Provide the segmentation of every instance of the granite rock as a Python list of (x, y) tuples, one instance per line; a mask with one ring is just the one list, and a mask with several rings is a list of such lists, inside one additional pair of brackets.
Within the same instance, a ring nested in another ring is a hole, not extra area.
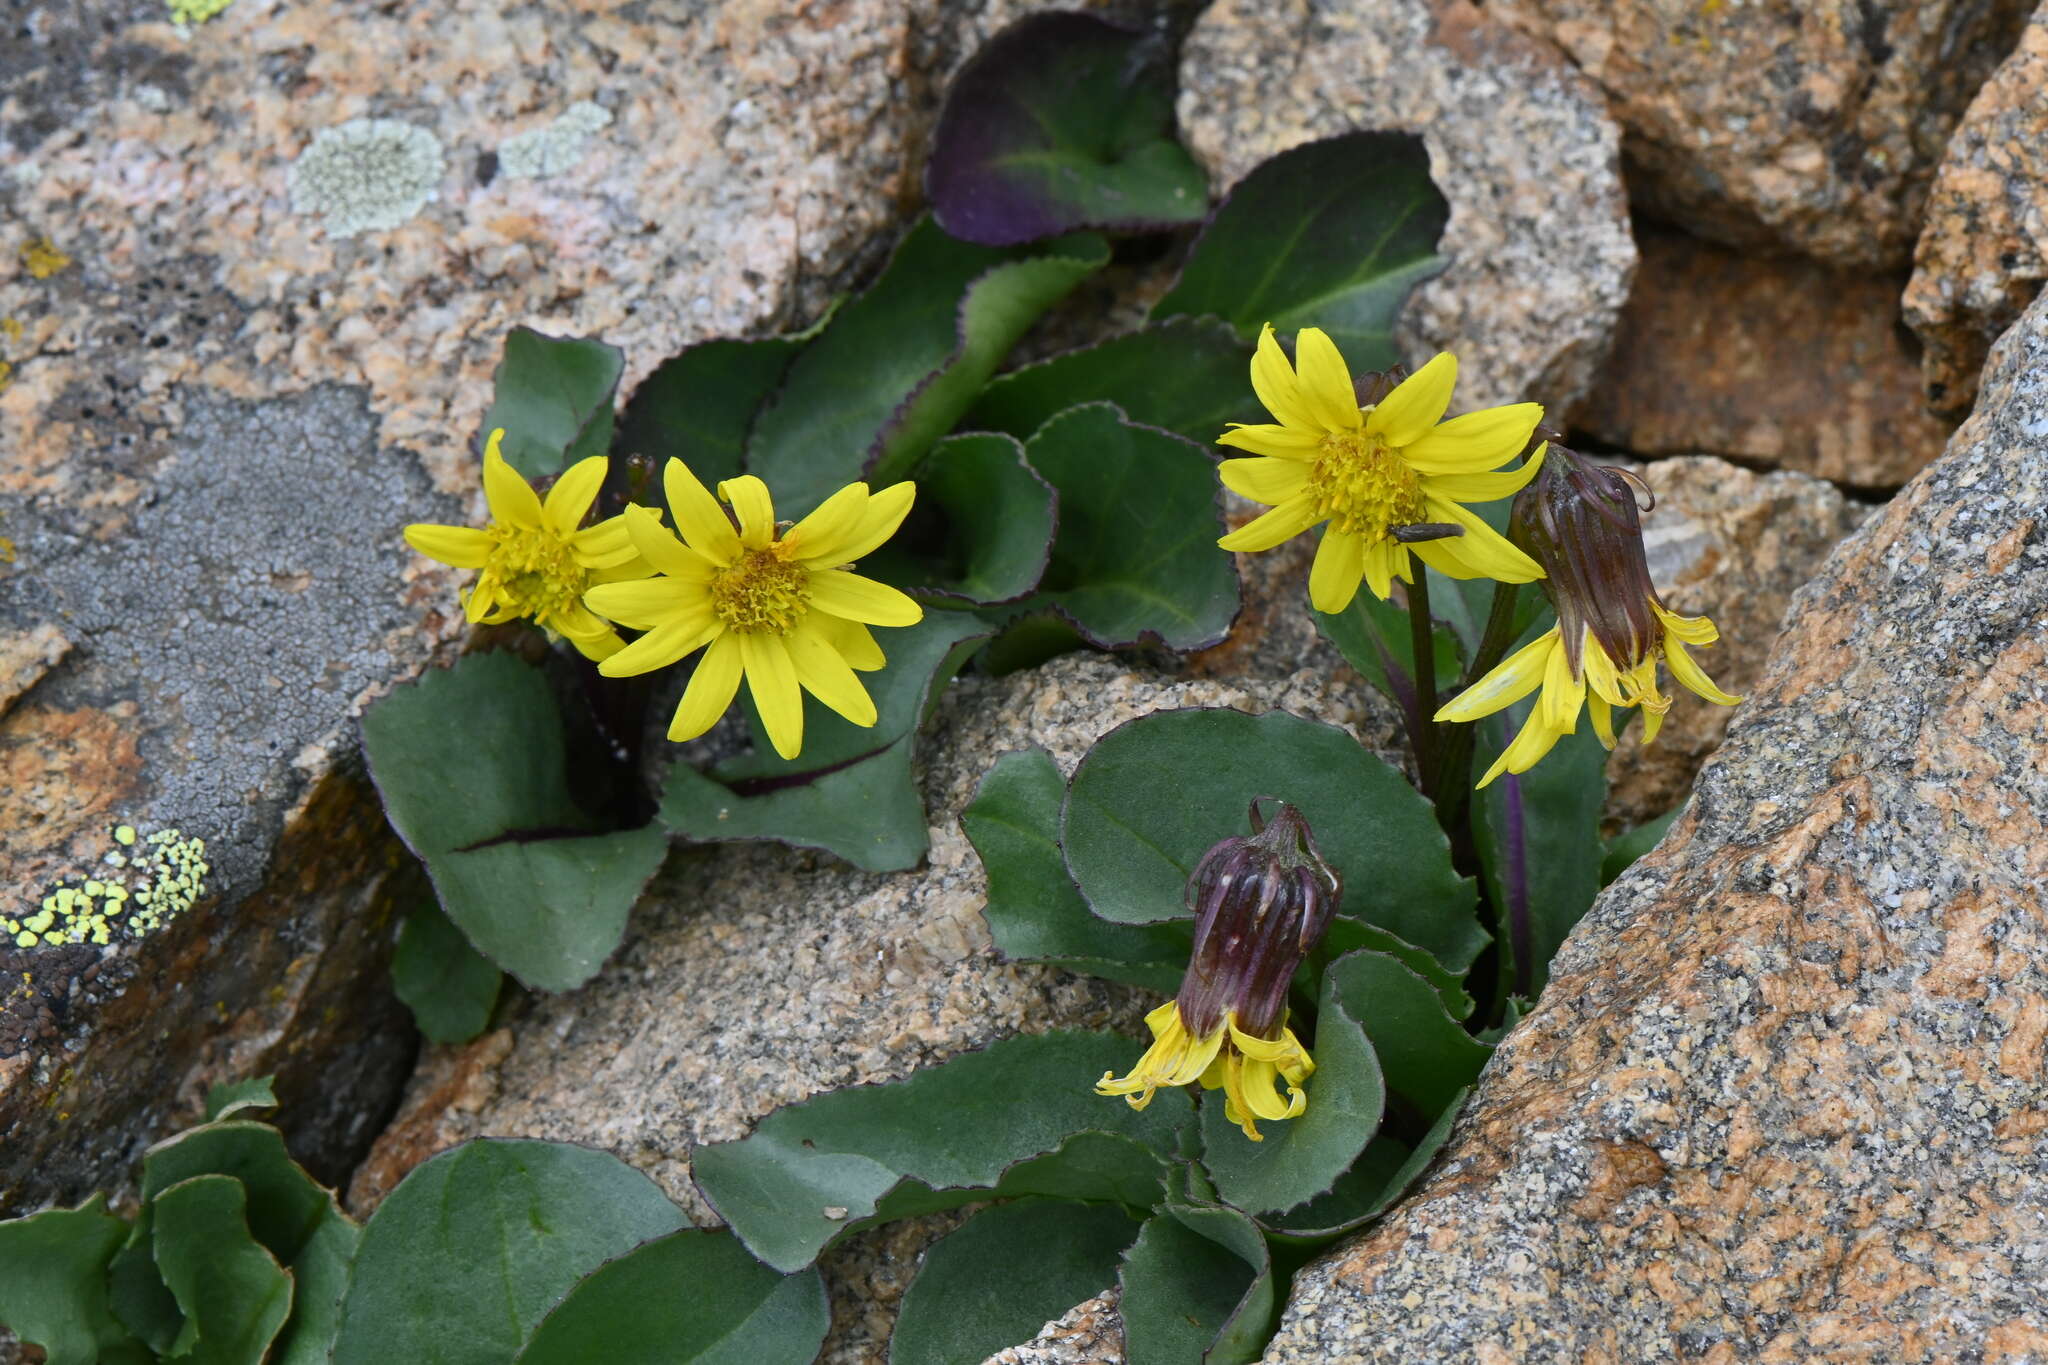
[(1993, 349), (1978, 407), (1940, 459), (1848, 540), (1796, 599), (1785, 633), (1681, 820), (1658, 849), (1607, 890), (1563, 946), (1541, 1004), (1502, 1044), (1433, 1176), (1381, 1226), (1301, 1273), (1267, 1362), (1846, 1362), (2027, 1361), (2048, 1353), (2048, 1300), (2039, 1260), (2048, 1240), (2048, 925), (2040, 909), (2048, 845), (2048, 464), (2036, 457), (2048, 420), (2048, 303), (2036, 302)]
[(1122, 1365), (1125, 1359), (1122, 1321), (1119, 1310), (1120, 1290), (1113, 1288), (1073, 1308), (1057, 1320), (1049, 1322), (1033, 1340), (990, 1356), (982, 1365)]
[(1924, 344), (1923, 366), (1928, 402), (1938, 411), (1963, 414), (1976, 396), (1978, 374), (1991, 341), (2021, 313), (2048, 275), (2048, 105), (2041, 93), (2048, 85), (2048, 5), (2036, 11), (2014, 51), (1982, 87), (1954, 133), (1934, 180), (1903, 306), (1906, 319)]
[[(1795, 592), (1819, 569), (1831, 551), (1870, 515), (1869, 507), (1849, 500), (1825, 481), (1787, 470), (1761, 474), (1710, 456), (1681, 456), (1633, 466), (1654, 492), (1656, 505), (1642, 517), (1651, 577), (1668, 606), (1684, 615), (1709, 615), (1722, 631), (1717, 644), (1695, 652), (1700, 663), (1724, 690), (1741, 697), (1757, 684)], [(1603, 819), (1612, 832), (1663, 815), (1685, 798), (1699, 769), (1722, 741), (1735, 709), (1710, 704), (1673, 683), (1675, 701), (1654, 744), (1643, 746), (1639, 720), (1623, 730), (1607, 767), (1609, 793)]]
[(1537, 398), (1560, 409), (1586, 387), (1606, 350), (1636, 262), (1619, 171), (1619, 134), (1598, 93), (1547, 44), (1516, 33), (1465, 0), (1280, 0), (1217, 0), (1200, 18), (1183, 45), (1179, 113), (1184, 137), (1222, 192), (1263, 160), (1301, 143), (1355, 129), (1403, 129), (1422, 133), (1451, 212), (1440, 249), (1452, 262), (1445, 273), (1415, 290), (1399, 329), (1402, 350), (1416, 364), (1438, 349), (1455, 349), (1462, 363), (1457, 403), (1461, 409)]
[(1902, 267), (1911, 252), (1927, 190), (1947, 139), (1968, 102), (2016, 40), (2031, 0), (1753, 0), (1675, 5), (1662, 0), (1495, 0), (1488, 11), (1557, 42), (1607, 95), (1624, 130), (1631, 189), (1641, 204), (1693, 232), (1741, 247), (1786, 249), (1840, 266)]
[(1648, 457), (1704, 451), (1747, 462), (1799, 471), (1862, 489), (1895, 489), (1938, 455), (1953, 427), (1924, 411), (1917, 386), (1919, 357), (1899, 324), (1900, 277), (1881, 272), (1832, 269), (1807, 260), (1734, 251), (1678, 233), (1638, 226), (1642, 260), (1616, 335), (1615, 345), (1591, 392), (1577, 406), (1570, 425), (1604, 446)]
[[(276, 1070), (293, 1149), (329, 1181), (342, 1179), (397, 1093), (414, 1044), (384, 973), (393, 911), (425, 894), (384, 825), (354, 752), (353, 716), (365, 698), (448, 647), (461, 629), (455, 573), (411, 558), (396, 534), (408, 520), (463, 521), (480, 509), (474, 442), (505, 333), (516, 324), (605, 336), (628, 351), (627, 384), (692, 341), (803, 323), (881, 253), (914, 207), (918, 157), (946, 75), (987, 29), (1038, 6), (1029, 1), (860, 0), (798, 11), (764, 1), (677, 7), (611, 0), (519, 10), (474, 0), (323, 6), (240, 0), (209, 23), (180, 30), (159, 0), (81, 0), (27, 8), (0, 49), (0, 695), (0, 920), (41, 924), (46, 897), (88, 941), (0, 940), (0, 1214), (128, 1181), (141, 1146), (197, 1116), (207, 1083)], [(186, 911), (139, 942), (90, 942), (107, 906), (108, 856), (127, 860), (179, 849), (165, 875)], [(413, 128), (446, 156), (395, 159), (434, 184), (382, 185), (388, 156), (294, 180), (292, 169), (327, 129)], [(585, 140), (541, 179), (497, 174), (498, 149), (576, 112)]]
[[(364, 1214), (419, 1161), (473, 1135), (525, 1136), (598, 1144), (646, 1171), (701, 1225), (717, 1221), (689, 1179), (693, 1145), (742, 1137), (770, 1110), (846, 1084), (887, 1081), (1006, 1036), (1063, 1027), (1113, 1027), (1141, 1036), (1142, 992), (1059, 971), (998, 960), (981, 917), (985, 876), (957, 818), (1000, 753), (1043, 745), (1068, 772), (1101, 733), (1153, 709), (1211, 704), (1261, 711), (1276, 707), (1349, 726), (1377, 750), (1393, 743), (1394, 717), (1353, 678), (1305, 671), (1283, 681), (1219, 681), (1140, 673), (1104, 655), (1068, 655), (1024, 674), (962, 680), (947, 692), (927, 736), (923, 780), (933, 843), (926, 867), (899, 874), (864, 874), (822, 855), (762, 844), (678, 851), (635, 911), (625, 943), (593, 981), (575, 993), (518, 1001), (496, 1031), (461, 1049), (431, 1050), (399, 1114), (355, 1176), (348, 1202)], [(952, 1225), (927, 1220), (907, 1230), (877, 1229), (834, 1250), (825, 1263), (835, 1284), (858, 1278), (861, 1293), (836, 1292), (832, 1360), (877, 1360), (916, 1249)]]

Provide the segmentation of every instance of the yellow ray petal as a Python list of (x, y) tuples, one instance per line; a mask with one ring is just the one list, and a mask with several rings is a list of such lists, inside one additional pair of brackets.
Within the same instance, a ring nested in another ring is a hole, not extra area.
[(622, 515), (631, 545), (657, 570), (685, 582), (708, 583), (717, 570), (705, 556), (676, 538), (650, 509), (630, 505)]
[(1313, 562), (1310, 579), (1311, 602), (1316, 611), (1334, 614), (1342, 611), (1350, 604), (1364, 575), (1368, 542), (1363, 535), (1341, 531), (1333, 525), (1325, 529)]
[(1708, 701), (1731, 706), (1738, 704), (1742, 698), (1727, 693), (1720, 689), (1690, 656), (1685, 645), (1676, 635), (1666, 635), (1664, 652), (1666, 664), (1677, 681)]
[(812, 571), (809, 581), (812, 608), (853, 621), (882, 626), (910, 626), (922, 619), (922, 609), (916, 602), (895, 588), (844, 570)]
[(1450, 420), (1427, 430), (1402, 450), (1403, 458), (1421, 474), (1476, 474), (1495, 469), (1522, 453), (1544, 411), (1540, 404), (1520, 403), (1476, 411)]
[(1254, 501), (1270, 505), (1277, 505), (1303, 491), (1309, 483), (1310, 465), (1301, 462), (1269, 457), (1225, 459), (1219, 466), (1219, 477), (1224, 486)]
[(670, 458), (664, 470), (664, 487), (670, 509), (683, 539), (691, 548), (721, 567), (730, 565), (738, 558), (741, 544), (729, 518), (712, 494), (681, 460)]
[(704, 587), (664, 576), (592, 586), (584, 595), (584, 604), (603, 617), (635, 630), (648, 630), (668, 621), (702, 616), (708, 619), (713, 613), (710, 595)]
[(1275, 424), (1232, 424), (1232, 428), (1217, 438), (1217, 443), (1280, 459), (1311, 461), (1319, 456), (1322, 438), (1321, 433)]
[(1296, 374), (1278, 343), (1272, 326), (1269, 322), (1263, 327), (1251, 366), (1251, 379), (1255, 394), (1280, 424), (1319, 434), (1322, 429), (1300, 392)]
[(680, 742), (695, 738), (709, 730), (728, 709), (736, 693), (744, 669), (739, 635), (727, 631), (714, 638), (699, 660), (673, 716), (666, 736), (672, 741)]
[(408, 525), (404, 530), (404, 537), (408, 545), (425, 556), (451, 566), (471, 569), (482, 568), (488, 561), (493, 542), (488, 532), (475, 528), (419, 523)]
[(667, 622), (646, 633), (600, 663), (599, 672), (608, 677), (633, 676), (672, 664), (700, 647), (725, 628), (714, 619), (708, 622), (701, 617), (686, 617)]
[(551, 615), (540, 623), (556, 631), (571, 642), (585, 657), (599, 662), (621, 651), (624, 642), (608, 623), (584, 607), (573, 605), (565, 611)]
[(1482, 503), (1508, 497), (1520, 491), (1540, 469), (1547, 450), (1547, 443), (1539, 446), (1529, 459), (1515, 469), (1491, 473), (1425, 474), (1421, 484), (1427, 492), (1442, 498), (1463, 503)]
[(503, 429), (493, 432), (487, 445), (483, 470), (483, 485), (493, 521), (523, 529), (536, 530), (542, 527), (542, 505), (529, 482), (504, 460), (500, 451)]
[(1536, 703), (1535, 714), (1550, 729), (1560, 735), (1575, 732), (1585, 693), (1584, 679), (1573, 676), (1568, 653), (1560, 647), (1552, 652), (1547, 664), (1542, 690)]
[[(869, 499), (867, 485), (857, 482), (845, 486), (829, 497), (787, 531), (781, 539), (790, 554), (799, 560), (821, 561), (835, 552), (838, 546), (849, 542)], [(832, 563), (844, 562), (836, 557)]]
[(719, 496), (731, 505), (738, 520), (740, 541), (745, 547), (752, 550), (764, 549), (774, 541), (775, 519), (771, 495), (765, 483), (756, 476), (742, 475), (721, 482), (718, 487)]
[(1411, 581), (1405, 571), (1405, 559), (1397, 555), (1398, 545), (1388, 537), (1380, 536), (1366, 545), (1362, 568), (1365, 581), (1370, 590), (1383, 601), (1390, 600), (1392, 582), (1397, 575), (1407, 581)]
[(860, 671), (873, 671), (882, 668), (886, 661), (883, 652), (866, 625), (822, 612), (807, 615), (806, 621), (853, 668)]
[(874, 702), (854, 672), (812, 623), (827, 618), (814, 612), (785, 638), (798, 682), (831, 709), (855, 725), (866, 727), (876, 724), (877, 710)]
[(1433, 718), (1439, 721), (1466, 722), (1477, 720), (1525, 697), (1542, 683), (1553, 651), (1562, 652), (1559, 630), (1554, 627), (1534, 641), (1513, 653), (1462, 693), (1439, 709)]
[(1669, 634), (1691, 646), (1704, 646), (1714, 644), (1719, 638), (1718, 629), (1710, 618), (1704, 616), (1694, 617), (1685, 617), (1672, 612), (1653, 601), (1651, 605), (1653, 612)]
[(591, 456), (579, 461), (561, 474), (549, 491), (543, 505), (544, 516), (561, 536), (568, 537), (574, 534), (601, 490), (608, 468), (608, 462), (605, 456)]
[(795, 759), (801, 751), (804, 730), (803, 705), (796, 672), (784, 639), (773, 634), (751, 633), (739, 635), (746, 682), (770, 742), (782, 759)]
[(1518, 774), (1529, 769), (1550, 751), (1560, 736), (1558, 732), (1545, 726), (1537, 715), (1533, 715), (1476, 786), (1482, 789), (1504, 771)]
[(1398, 449), (1416, 441), (1440, 420), (1448, 407), (1456, 379), (1457, 361), (1451, 353), (1443, 351), (1399, 384), (1366, 418), (1365, 429)]
[(1615, 747), (1616, 737), (1612, 724), (1612, 707), (1608, 701), (1596, 693), (1587, 696), (1587, 708), (1597, 737), (1606, 749), (1611, 750)]
[(1511, 583), (1531, 582), (1546, 576), (1542, 566), (1496, 531), (1482, 518), (1459, 503), (1435, 495), (1424, 485), (1424, 507), (1432, 520), (1451, 522), (1465, 528), (1456, 552), (1457, 558), (1484, 576)]
[(1232, 551), (1257, 552), (1273, 548), (1322, 520), (1324, 515), (1318, 508), (1314, 499), (1305, 492), (1286, 501), (1218, 540), (1219, 547)]
[(895, 534), (914, 504), (915, 486), (911, 481), (902, 481), (871, 495), (845, 543), (836, 548), (830, 556), (815, 556), (799, 553), (798, 558), (813, 562), (814, 567), (828, 567), (858, 560), (871, 553)]
[[(590, 569), (620, 569), (642, 558), (628, 531), (625, 519), (622, 513), (575, 532), (570, 539), (572, 552), (578, 564)], [(637, 575), (621, 573), (618, 577), (642, 576), (653, 571), (650, 565)], [(659, 522), (659, 509), (642, 509)], [(707, 574), (711, 567), (708, 561), (703, 561)]]
[(1356, 429), (1363, 424), (1352, 377), (1340, 352), (1324, 331), (1318, 328), (1303, 328), (1297, 333), (1296, 348), (1299, 393), (1318, 424), (1332, 431)]

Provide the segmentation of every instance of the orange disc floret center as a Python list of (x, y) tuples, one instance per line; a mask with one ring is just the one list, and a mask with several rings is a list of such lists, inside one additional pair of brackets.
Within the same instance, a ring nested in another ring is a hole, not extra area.
[(744, 552), (736, 563), (718, 573), (710, 587), (713, 608), (720, 621), (735, 632), (787, 635), (806, 614), (810, 598), (809, 575), (801, 566), (782, 557), (780, 545)]
[(498, 523), (487, 529), (493, 543), (483, 577), (497, 585), (497, 594), (510, 609), (510, 614), (545, 621), (576, 606), (590, 585), (588, 571), (577, 563), (567, 541), (545, 530), (525, 528)]
[(1342, 430), (1323, 435), (1308, 484), (1320, 510), (1329, 517), (1336, 530), (1352, 534), (1384, 534), (1388, 528), (1427, 521), (1420, 480), (1411, 467), (1379, 437), (1363, 430)]

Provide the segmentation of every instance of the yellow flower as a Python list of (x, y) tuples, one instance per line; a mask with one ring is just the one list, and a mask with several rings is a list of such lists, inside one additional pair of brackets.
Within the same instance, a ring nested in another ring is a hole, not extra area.
[(451, 566), (482, 571), (463, 599), (469, 621), (493, 625), (525, 617), (571, 641), (585, 656), (602, 661), (624, 644), (610, 625), (583, 605), (582, 598), (591, 585), (643, 577), (652, 571), (628, 538), (622, 518), (613, 517), (586, 528), (581, 526), (603, 484), (608, 463), (604, 456), (586, 457), (561, 474), (543, 500), (501, 454), (502, 428), (490, 433), (484, 458), (483, 483), (492, 523), (482, 529), (432, 524), (409, 524), (404, 533), (407, 543), (422, 554)]
[(1608, 749), (1615, 745), (1612, 708), (1641, 705), (1645, 716), (1644, 743), (1653, 741), (1672, 702), (1658, 688), (1657, 663), (1660, 653), (1677, 681), (1710, 702), (1732, 706), (1741, 699), (1720, 690), (1687, 652), (1687, 646), (1708, 646), (1718, 639), (1718, 630), (1707, 617), (1683, 617), (1671, 612), (1652, 597), (1647, 603), (1655, 625), (1638, 658), (1617, 660), (1609, 655), (1590, 625), (1581, 626), (1578, 649), (1568, 649), (1559, 626), (1512, 655), (1436, 713), (1437, 721), (1473, 722), (1543, 688), (1528, 721), (1477, 785), (1483, 788), (1502, 772), (1523, 773), (1546, 755), (1562, 735), (1574, 732), (1582, 702), (1591, 713), (1595, 732)]
[[(1315, 609), (1332, 614), (1348, 606), (1362, 577), (1379, 598), (1389, 598), (1393, 578), (1412, 581), (1411, 553), (1450, 578), (1527, 582), (1543, 577), (1543, 569), (1461, 504), (1496, 500), (1518, 491), (1537, 471), (1541, 454), (1514, 471), (1492, 472), (1522, 452), (1542, 415), (1540, 404), (1524, 403), (1483, 410), (1442, 422), (1456, 378), (1456, 358), (1441, 352), (1370, 408), (1361, 408), (1349, 369), (1335, 345), (1321, 329), (1303, 328), (1297, 336), (1298, 373), (1280, 349), (1270, 324), (1263, 330), (1251, 368), (1253, 388), (1277, 424), (1237, 425), (1218, 440), (1259, 457), (1224, 460), (1220, 473), (1225, 486), (1272, 509), (1218, 542), (1224, 549), (1254, 552), (1270, 549), (1327, 520), (1311, 573), (1310, 594)], [(1458, 528), (1457, 534), (1405, 543), (1394, 534), (1398, 528), (1433, 524)]]
[[(1299, 1116), (1306, 1108), (1306, 1094), (1302, 1086), (1316, 1065), (1283, 1020), (1275, 1039), (1255, 1037), (1240, 1028), (1236, 1011), (1226, 1011), (1221, 1022), (1205, 1033), (1191, 1032), (1181, 1017), (1177, 1001), (1168, 1001), (1145, 1016), (1155, 1041), (1129, 1075), (1119, 1078), (1107, 1072), (1095, 1088), (1098, 1095), (1123, 1095), (1132, 1109), (1145, 1109), (1157, 1089), (1185, 1085), (1198, 1080), (1205, 1089), (1224, 1089), (1226, 1119), (1239, 1125), (1249, 1140), (1262, 1141), (1254, 1120), (1276, 1121)], [(1290, 1092), (1283, 1100), (1277, 1085), (1284, 1078)]]
[(629, 507), (625, 514), (629, 537), (661, 576), (593, 588), (585, 599), (593, 610), (646, 634), (600, 664), (608, 677), (645, 673), (704, 649), (668, 729), (670, 740), (687, 740), (707, 731), (729, 706), (744, 675), (771, 743), (785, 760), (798, 756), (803, 738), (802, 689), (857, 726), (873, 726), (878, 711), (854, 671), (879, 669), (885, 661), (867, 626), (909, 626), (923, 618), (921, 608), (901, 591), (850, 572), (847, 566), (876, 549), (894, 533), (911, 508), (915, 487), (904, 481), (871, 495), (864, 483), (849, 484), (779, 536), (769, 491), (759, 477), (742, 476), (719, 483), (719, 496), (732, 506), (738, 525), (680, 460), (670, 459), (663, 480), (681, 540), (644, 509)]

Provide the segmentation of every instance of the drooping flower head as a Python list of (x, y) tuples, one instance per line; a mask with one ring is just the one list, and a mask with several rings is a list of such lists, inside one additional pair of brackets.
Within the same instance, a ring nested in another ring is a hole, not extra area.
[(618, 651), (624, 643), (608, 623), (583, 605), (584, 593), (594, 585), (642, 577), (653, 571), (631, 542), (622, 519), (614, 516), (586, 528), (582, 525), (602, 487), (607, 472), (607, 458), (595, 455), (578, 462), (558, 477), (544, 499), (502, 456), (503, 428), (491, 432), (484, 456), (483, 485), (492, 521), (484, 529), (421, 523), (405, 527), (405, 539), (415, 550), (444, 564), (481, 571), (463, 598), (467, 619), (476, 624), (499, 624), (524, 617), (568, 639), (586, 656), (599, 661)]
[(804, 689), (855, 725), (873, 726), (878, 710), (854, 671), (880, 669), (885, 659), (868, 626), (909, 626), (922, 619), (922, 609), (901, 591), (850, 572), (850, 564), (875, 550), (895, 532), (911, 508), (915, 487), (907, 480), (871, 495), (864, 483), (849, 484), (779, 535), (769, 489), (752, 475), (721, 481), (717, 499), (680, 460), (670, 459), (664, 471), (664, 487), (681, 540), (645, 509), (630, 506), (625, 514), (628, 535), (660, 576), (593, 588), (586, 599), (590, 608), (626, 626), (648, 632), (600, 664), (607, 676), (629, 676), (657, 669), (704, 649), (667, 732), (671, 741), (692, 739), (708, 730), (728, 708), (744, 676), (769, 739), (782, 758), (796, 758), (802, 746)]
[(1681, 617), (1664, 606), (1651, 581), (1644, 550), (1635, 488), (1628, 475), (1553, 444), (1543, 474), (1517, 497), (1510, 534), (1548, 571), (1542, 585), (1558, 617), (1557, 626), (1511, 656), (1436, 713), (1439, 721), (1474, 721), (1543, 688), (1529, 720), (1478, 784), (1483, 788), (1502, 772), (1524, 772), (1547, 754), (1563, 734), (1573, 733), (1583, 703), (1604, 746), (1614, 747), (1613, 708), (1642, 707), (1645, 743), (1653, 741), (1672, 700), (1658, 689), (1659, 656), (1677, 680), (1708, 701), (1730, 706), (1740, 701), (1717, 687), (1686, 650), (1716, 642), (1719, 632), (1708, 617)]
[(1252, 452), (1255, 457), (1224, 460), (1220, 473), (1225, 486), (1272, 509), (1218, 542), (1225, 549), (1254, 552), (1272, 548), (1326, 521), (1311, 573), (1310, 598), (1317, 611), (1336, 613), (1348, 606), (1361, 579), (1384, 601), (1395, 578), (1412, 582), (1411, 554), (1451, 578), (1527, 582), (1542, 576), (1543, 569), (1464, 506), (1514, 494), (1535, 474), (1541, 455), (1508, 472), (1494, 472), (1524, 451), (1543, 410), (1538, 404), (1523, 403), (1487, 409), (1444, 421), (1456, 378), (1456, 357), (1443, 352), (1382, 394), (1372, 387), (1363, 400), (1336, 345), (1320, 329), (1304, 328), (1296, 335), (1296, 365), (1290, 365), (1268, 324), (1263, 331), (1250, 369), (1255, 392), (1277, 421), (1266, 425), (1235, 425), (1218, 442)]
[[(1311, 1057), (1287, 1025), (1289, 985), (1299, 965), (1321, 940), (1339, 897), (1339, 879), (1321, 857), (1306, 821), (1297, 809), (1282, 802), (1270, 824), (1263, 820), (1259, 798), (1251, 805), (1252, 836), (1227, 838), (1210, 849), (1188, 879), (1187, 902), (1196, 919), (1191, 959), (1177, 997), (1146, 1015), (1155, 1041), (1125, 1078), (1107, 1072), (1095, 1088), (1100, 1095), (1123, 1095), (1133, 1109), (1144, 1109), (1158, 1088), (1195, 1083), (1225, 1092), (1225, 1113), (1253, 1142), (1262, 1140), (1255, 1121), (1294, 1118), (1306, 1110), (1305, 1081), (1315, 1068)], [(1277, 1086), (1284, 1079), (1290, 1092), (1283, 1100)]]

